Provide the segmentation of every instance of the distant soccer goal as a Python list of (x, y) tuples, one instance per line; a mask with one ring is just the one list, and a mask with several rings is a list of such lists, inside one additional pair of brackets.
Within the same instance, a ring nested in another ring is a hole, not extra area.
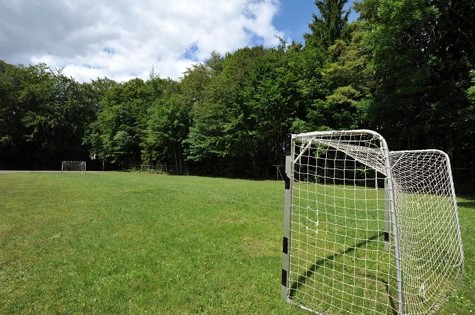
[(63, 172), (70, 171), (74, 171), (86, 173), (86, 162), (84, 161), (62, 161), (61, 167), (61, 171)]
[(286, 300), (316, 313), (331, 314), (428, 314), (436, 311), (461, 280), (463, 268), (463, 253), (456, 201), (449, 159), (444, 152), (436, 150), (404, 151), (390, 152), (384, 138), (375, 132), (367, 130), (317, 132), (291, 135), (287, 145), (282, 281), (282, 294)]

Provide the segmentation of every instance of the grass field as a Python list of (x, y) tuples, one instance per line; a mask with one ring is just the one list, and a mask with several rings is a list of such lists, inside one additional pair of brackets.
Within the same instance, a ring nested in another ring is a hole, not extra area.
[[(280, 292), (283, 186), (282, 182), (233, 180), (227, 179), (106, 172), (81, 174), (41, 173), (22, 173), (0, 174), (0, 314), (196, 314), (308, 314), (296, 306), (288, 305), (281, 299)], [(475, 314), (475, 200), (459, 199), (459, 208), (465, 256), (465, 272), (462, 287), (442, 308), (438, 314)]]

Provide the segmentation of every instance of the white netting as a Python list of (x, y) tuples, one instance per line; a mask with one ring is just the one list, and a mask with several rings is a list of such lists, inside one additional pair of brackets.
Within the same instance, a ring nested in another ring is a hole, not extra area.
[(62, 161), (62, 164), (61, 169), (63, 172), (66, 171), (73, 171), (86, 172), (86, 162), (84, 161)]
[[(393, 314), (403, 311), (407, 314), (425, 314), (436, 310), (460, 277), (463, 261), (455, 200), (447, 156), (439, 151), (414, 151), (388, 152), (383, 138), (376, 133), (368, 131), (347, 131), (302, 134), (293, 136), (290, 173), (291, 187), (291, 212), (289, 216), (289, 247), (287, 297), (290, 301), (315, 312), (330, 314)], [(386, 179), (392, 173), (391, 181)]]
[(437, 150), (424, 150), (422, 151), (398, 151), (390, 153), (390, 157), (395, 185), (395, 197), (400, 244), (401, 266), (403, 273), (403, 290), (406, 314), (426, 314), (436, 311), (455, 285), (459, 282), (463, 268), (463, 259), (455, 196), (454, 196), (449, 161), (446, 154)]

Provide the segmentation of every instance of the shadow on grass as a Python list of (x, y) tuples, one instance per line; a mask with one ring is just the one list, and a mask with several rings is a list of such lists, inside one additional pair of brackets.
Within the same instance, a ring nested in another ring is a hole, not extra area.
[(471, 201), (472, 200), (468, 201), (461, 201), (457, 202), (457, 206), (460, 208), (461, 207), (466, 208), (470, 208), (474, 210), (475, 210), (475, 201)]
[[(354, 251), (359, 248), (366, 246), (370, 242), (376, 240), (380, 238), (384, 238), (384, 231), (374, 235), (365, 240), (355, 244), (354, 246), (350, 247), (343, 251), (341, 251), (317, 261), (303, 274), (292, 284), (290, 289), (289, 296), (292, 299), (295, 295), (301, 286), (305, 284), (307, 280), (311, 278), (316, 271), (326, 263), (334, 260), (343, 255), (348, 254)], [(393, 311), (393, 314), (397, 314), (396, 309), (396, 302), (391, 294), (389, 285), (387, 281), (380, 279), (375, 279), (385, 285), (388, 296), (389, 302)]]

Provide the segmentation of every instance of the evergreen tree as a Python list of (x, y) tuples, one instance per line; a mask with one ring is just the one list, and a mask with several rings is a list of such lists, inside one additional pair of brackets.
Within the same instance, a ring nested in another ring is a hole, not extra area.
[(313, 14), (313, 22), (309, 24), (309, 26), (311, 33), (304, 34), (304, 38), (307, 46), (319, 47), (325, 50), (334, 43), (335, 40), (341, 38), (345, 35), (345, 30), (348, 24), (349, 10), (344, 10), (345, 4), (349, 1), (345, 0), (315, 0), (314, 2), (319, 11), (318, 15)]

